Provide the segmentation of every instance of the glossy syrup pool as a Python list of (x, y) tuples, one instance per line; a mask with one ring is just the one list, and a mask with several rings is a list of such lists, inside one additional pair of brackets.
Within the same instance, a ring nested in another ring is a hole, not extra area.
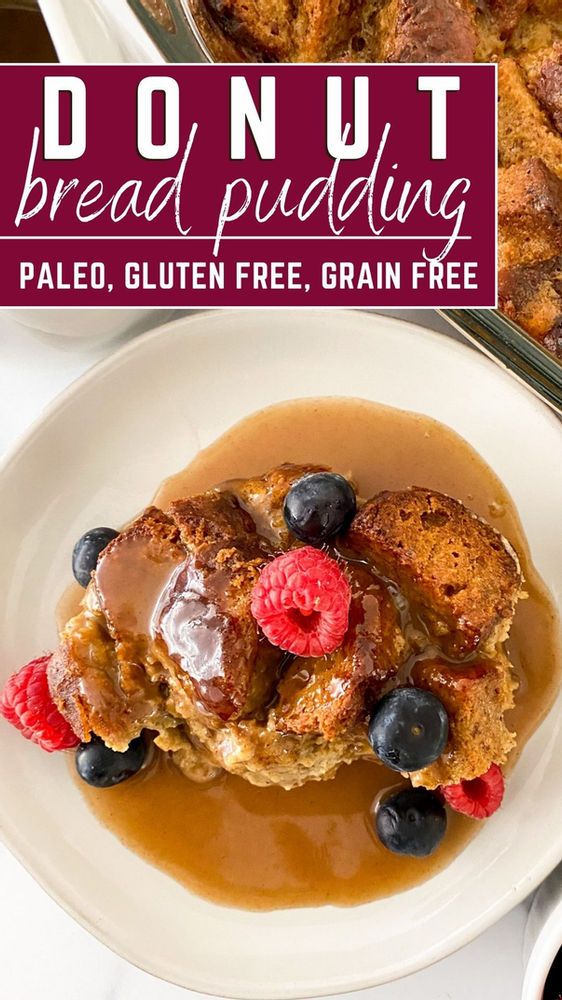
[[(370, 818), (373, 801), (385, 789), (407, 783), (398, 776), (369, 760), (342, 767), (333, 781), (309, 783), (299, 789), (259, 788), (229, 774), (204, 787), (191, 783), (161, 754), (135, 779), (107, 791), (79, 785), (95, 815), (130, 848), (198, 894), (223, 904), (254, 909), (330, 904), (351, 905), (392, 894), (424, 881), (450, 863), (478, 828), (477, 822), (450, 813), (446, 838), (434, 855), (427, 859), (400, 857), (385, 850), (372, 833)], [(561, 672), (556, 611), (532, 564), (518, 515), (503, 485), (475, 451), (454, 432), (429, 418), (360, 400), (331, 398), (280, 403), (245, 419), (196, 456), (184, 470), (164, 483), (154, 498), (159, 507), (180, 496), (202, 491), (226, 480), (258, 475), (283, 462), (324, 464), (354, 479), (360, 495), (367, 498), (380, 490), (422, 485), (457, 497), (503, 532), (518, 550), (523, 566), (529, 598), (519, 604), (508, 647), (520, 684), (509, 723), (519, 733), (519, 750), (549, 709), (559, 685)], [(77, 599), (75, 590), (64, 601), (60, 616), (66, 620)]]

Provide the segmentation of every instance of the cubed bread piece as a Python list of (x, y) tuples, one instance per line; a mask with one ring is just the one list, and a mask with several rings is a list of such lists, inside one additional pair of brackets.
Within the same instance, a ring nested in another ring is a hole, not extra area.
[(320, 62), (329, 60), (340, 54), (356, 31), (360, 29), (362, 4), (354, 0), (302, 0), (298, 5), (294, 25), (294, 51), (291, 61), (300, 62)]
[(500, 166), (509, 166), (521, 160), (536, 157), (542, 159), (552, 172), (562, 178), (562, 137), (554, 128), (532, 93), (527, 88), (523, 72), (514, 60), (510, 58), (500, 60), (498, 71), (499, 109), (498, 126), (498, 146)]
[[(557, 41), (550, 48), (532, 52), (522, 61), (525, 67), (529, 87), (541, 106), (546, 112), (557, 131), (562, 134), (562, 41)], [(562, 18), (562, 4), (560, 12)]]
[(560, 327), (562, 323), (562, 255), (547, 261), (511, 267), (500, 270), (498, 278), (499, 296), (499, 306), (504, 313), (513, 319), (554, 353), (560, 356)]
[(98, 734), (109, 747), (122, 752), (146, 728), (159, 728), (172, 724), (165, 709), (157, 678), (152, 678), (141, 663), (119, 661), (115, 643), (108, 631), (102, 614), (87, 607), (68, 623), (57, 649), (51, 658), (48, 669), (49, 686), (54, 702), (82, 741), (88, 741), (92, 732)]
[(261, 61), (290, 61), (293, 48), (293, 29), (294, 7), (290, 0), (205, 0), (206, 7), (212, 21), (228, 41), (232, 43), (235, 51), (245, 54), (246, 58), (250, 58), (254, 55)]
[(521, 574), (517, 558), (509, 543), (493, 528), (455, 499), (428, 489), (415, 487), (408, 490), (381, 493), (366, 503), (358, 512), (347, 534), (347, 544), (372, 562), (378, 571), (393, 581), (402, 591), (441, 646), (451, 655), (462, 656), (481, 646), (491, 649), (507, 635), (521, 588)]
[(327, 470), (325, 466), (287, 464), (279, 466), (265, 475), (235, 483), (232, 487), (241, 505), (251, 516), (256, 526), (257, 532), (265, 537), (276, 548), (280, 547), (285, 548), (289, 547), (292, 537), (284, 520), (283, 511), (285, 497), (293, 484), (306, 475)]
[(500, 656), (495, 660), (482, 659), (461, 665), (448, 663), (439, 659), (417, 661), (412, 674), (412, 681), (418, 686), (432, 692), (442, 703), (446, 709), (449, 721), (449, 737), (444, 753), (431, 766), (410, 775), (413, 784), (433, 788), (479, 777), (487, 771), (492, 763), (503, 764), (515, 743), (515, 736), (505, 724), (505, 712), (513, 707), (515, 684), (509, 663), (505, 657)]
[(536, 261), (547, 260), (562, 252), (562, 180), (547, 167), (543, 161), (535, 157), (500, 169), (498, 183), (499, 263), (500, 268)]
[(406, 644), (401, 632), (398, 612), (385, 586), (365, 569), (348, 564), (347, 570), (352, 586), (349, 626), (342, 646), (330, 655), (318, 659), (298, 658), (291, 663), (279, 685), (279, 700), (274, 710), (275, 728), (284, 732), (321, 734), (329, 741), (362, 719), (373, 698), (379, 693), (383, 684), (396, 673), (406, 654)]
[(473, 5), (463, 0), (390, 0), (382, 8), (379, 18), (378, 27), (381, 49), (379, 56), (381, 60), (391, 62), (418, 62), (423, 63), (440, 62), (473, 61), (477, 40)]
[(362, 5), (353, 0), (301, 0), (297, 3), (289, 3), (285, 0), (205, 0), (211, 17), (235, 47), (249, 55), (255, 54), (261, 61), (317, 62), (326, 61), (345, 50), (351, 37), (361, 26)]
[(262, 638), (250, 609), (251, 593), (268, 556), (251, 518), (230, 492), (211, 492), (172, 503), (166, 512), (178, 527), (186, 555), (185, 561), (176, 574), (153, 617), (153, 630), (163, 641), (170, 657), (177, 665), (180, 674), (185, 673), (208, 711), (223, 719), (238, 718), (253, 713), (266, 703), (274, 687), (282, 654)]
[(102, 737), (108, 746), (121, 751), (147, 726), (164, 725), (167, 716), (159, 688), (158, 669), (152, 676), (146, 665), (149, 655), (151, 614), (162, 589), (186, 555), (179, 543), (179, 531), (170, 519), (157, 508), (148, 509), (108, 545), (102, 554), (85, 596), (82, 611), (67, 624), (49, 667), (49, 682), (55, 702), (82, 740), (88, 740), (92, 731)]
[[(251, 591), (268, 556), (248, 513), (241, 509), (233, 494), (212, 492), (172, 503), (165, 513), (151, 507), (123, 531), (104, 551), (87, 592), (88, 608), (66, 628), (50, 674), (56, 702), (72, 724), (77, 716), (82, 734), (87, 723), (113, 747), (122, 741), (122, 702), (127, 734), (132, 731), (127, 714), (143, 729), (151, 715), (163, 711), (170, 675), (209, 713), (221, 719), (236, 719), (266, 708), (275, 685), (282, 654), (262, 637), (250, 610)], [(167, 656), (159, 655), (157, 645), (162, 642)], [(98, 701), (102, 696), (106, 707), (99, 713)], [(112, 709), (111, 698), (116, 700), (118, 711)], [(175, 708), (166, 703), (168, 713)]]
[[(177, 525), (158, 508), (150, 507), (110, 542), (99, 558), (92, 582), (97, 604), (104, 616), (108, 632), (117, 644), (117, 654), (122, 661), (138, 656), (138, 644), (150, 636), (152, 614), (161, 592), (177, 568), (185, 559), (185, 552)], [(127, 645), (132, 644), (133, 648), (128, 652)]]
[(214, 563), (218, 552), (234, 548), (242, 555), (251, 559), (263, 559), (263, 551), (260, 547), (260, 541), (256, 534), (254, 522), (248, 513), (242, 509), (232, 491), (212, 491), (172, 502), (166, 512), (176, 527), (182, 544), (188, 552), (204, 563)]

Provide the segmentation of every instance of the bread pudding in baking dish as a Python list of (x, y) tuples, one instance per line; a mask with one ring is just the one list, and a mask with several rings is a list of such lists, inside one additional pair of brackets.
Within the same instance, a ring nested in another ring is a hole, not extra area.
[(410, 63), (498, 61), (499, 78), (499, 193), (498, 217), (499, 235), (499, 307), (558, 357), (562, 359), (562, 0), (296, 0), (192, 0), (197, 23), (214, 58), (225, 61), (240, 59), (282, 62), (387, 62)]

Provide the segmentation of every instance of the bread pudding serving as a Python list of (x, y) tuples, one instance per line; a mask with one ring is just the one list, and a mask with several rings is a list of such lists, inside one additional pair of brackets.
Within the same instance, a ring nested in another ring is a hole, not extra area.
[(270, 62), (383, 62), (416, 63), (498, 62), (499, 112), (498, 151), (499, 307), (553, 353), (562, 359), (562, 3), (558, 0), (310, 0), (191, 0), (199, 28), (214, 59), (228, 62), (242, 59)]
[[(77, 782), (99, 818), (129, 844), (204, 896), (250, 908), (367, 900), (426, 879), (458, 853), (475, 827), (501, 807), (509, 765), (543, 715), (557, 688), (554, 615), (528, 558), (524, 537), (500, 483), (463, 440), (430, 419), (359, 400), (328, 399), (281, 404), (252, 415), (194, 458), (189, 467), (162, 485), (152, 504), (122, 529), (95, 527), (78, 539), (71, 558), (76, 587), (59, 618), (59, 647), (12, 674), (0, 696), (0, 714), (46, 751), (71, 750)], [(268, 456), (274, 466), (264, 473), (233, 479), (243, 467), (258, 471)], [(407, 485), (409, 475), (430, 477), (432, 486)], [(329, 442), (319, 447), (319, 426)]]
[[(503, 764), (515, 740), (502, 719), (513, 698), (513, 680), (502, 648), (522, 586), (516, 556), (500, 535), (455, 500), (423, 489), (377, 495), (364, 503), (328, 554), (302, 542), (287, 526), (292, 499), (307, 488), (305, 519), (322, 519), (314, 495), (343, 489), (351, 512), (353, 494), (345, 479), (310, 467), (285, 466), (252, 480), (173, 503), (164, 512), (151, 507), (106, 546), (88, 586), (82, 612), (69, 622), (49, 666), (49, 686), (59, 709), (83, 742), (96, 735), (110, 748), (122, 752), (146, 729), (157, 731), (156, 745), (170, 752), (187, 777), (204, 781), (221, 768), (259, 785), (279, 784), (288, 789), (310, 780), (329, 779), (340, 765), (372, 753), (367, 718), (386, 695), (411, 683), (418, 692), (430, 692), (445, 709), (446, 743), (439, 740), (408, 767), (413, 785), (433, 788), (479, 777), (494, 764)], [(341, 627), (324, 637), (322, 618), (338, 615), (341, 601)], [(279, 599), (280, 635), (269, 624), (268, 606)], [(309, 531), (318, 545), (335, 536)]]

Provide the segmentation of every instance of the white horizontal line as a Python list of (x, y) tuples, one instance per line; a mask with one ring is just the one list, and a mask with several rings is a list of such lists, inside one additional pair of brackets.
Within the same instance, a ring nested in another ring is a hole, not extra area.
[[(204, 241), (227, 241), (276, 240), (299, 241), (307, 240), (312, 241), (344, 240), (353, 241), (379, 240), (398, 241), (416, 240), (421, 241), (447, 241), (451, 239), (451, 235), (435, 236), (381, 236), (369, 234), (364, 236), (339, 236), (333, 235), (319, 236), (297, 235), (291, 236), (285, 235), (281, 236), (261, 235), (250, 236), (246, 235), (236, 236), (231, 235), (213, 236), (137, 236), (112, 235), (102, 236), (98, 235), (86, 236), (20, 236), (4, 235), (0, 236), (0, 240), (61, 241), (69, 240), (74, 241), (94, 241), (99, 240), (122, 241), (128, 240), (149, 241), (159, 240), (164, 241), (178, 240), (185, 243), (193, 240)], [(471, 235), (456, 236), (455, 240), (472, 240)]]

